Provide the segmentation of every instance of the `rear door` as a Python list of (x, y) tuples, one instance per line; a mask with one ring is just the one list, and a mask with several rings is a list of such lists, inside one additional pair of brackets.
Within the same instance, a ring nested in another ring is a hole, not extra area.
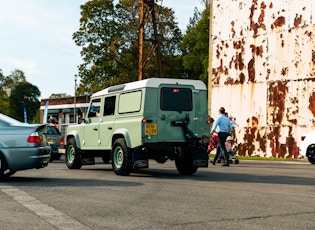
[(159, 92), (159, 100), (158, 104), (159, 108), (158, 113), (158, 141), (175, 142), (185, 142), (185, 137), (183, 129), (181, 126), (176, 126), (172, 125), (172, 122), (187, 119), (189, 129), (193, 130), (195, 129), (194, 124), (195, 113), (193, 103), (194, 99), (193, 94), (194, 87), (187, 85), (160, 85)]

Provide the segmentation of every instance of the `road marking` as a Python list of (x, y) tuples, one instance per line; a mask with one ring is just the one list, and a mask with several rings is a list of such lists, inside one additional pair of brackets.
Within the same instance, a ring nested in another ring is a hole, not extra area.
[(32, 211), (37, 215), (58, 229), (63, 230), (74, 230), (72, 229), (81, 230), (90, 230), (90, 228), (84, 225), (63, 213), (50, 206), (31, 196), (25, 192), (18, 189), (13, 186), (7, 185), (2, 183), (0, 186), (1, 191), (5, 193), (21, 204), (28, 209)]

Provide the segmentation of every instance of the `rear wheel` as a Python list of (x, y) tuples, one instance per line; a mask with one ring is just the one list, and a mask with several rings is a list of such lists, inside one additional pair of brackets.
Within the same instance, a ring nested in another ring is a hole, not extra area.
[(114, 142), (112, 150), (112, 167), (114, 171), (117, 175), (122, 175), (126, 176), (130, 174), (133, 168), (132, 161), (132, 155), (127, 146), (124, 138), (119, 138)]
[(69, 169), (80, 169), (82, 165), (81, 154), (81, 152), (79, 148), (78, 149), (74, 138), (70, 138), (67, 145), (66, 152), (65, 161), (66, 159), (66, 164)]
[(176, 167), (178, 172), (182, 175), (192, 175), (197, 171), (198, 167), (193, 164), (193, 160), (191, 156), (186, 156), (181, 159), (179, 159), (175, 160)]

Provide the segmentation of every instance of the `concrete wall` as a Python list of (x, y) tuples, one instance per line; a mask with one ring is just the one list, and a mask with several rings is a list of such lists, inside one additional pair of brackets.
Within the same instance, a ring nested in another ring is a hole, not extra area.
[(235, 118), (238, 125), (236, 129), (237, 150), (240, 155), (256, 155), (270, 157), (299, 157), (298, 143), (302, 134), (315, 128), (313, 121), (315, 113), (315, 0), (213, 0), (212, 41), (213, 45), (212, 62), (212, 79), (213, 83), (212, 92), (211, 111), (214, 118), (218, 115), (217, 111), (221, 106), (225, 107), (228, 113)]

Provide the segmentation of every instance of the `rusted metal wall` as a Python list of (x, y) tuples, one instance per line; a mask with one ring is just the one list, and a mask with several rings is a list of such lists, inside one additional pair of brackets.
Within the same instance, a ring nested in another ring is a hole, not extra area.
[(217, 112), (221, 106), (225, 107), (228, 113), (236, 119), (236, 144), (237, 150), (240, 155), (275, 157), (299, 157), (298, 145), (302, 134), (315, 128), (313, 121), (315, 114), (315, 0), (213, 0), (213, 10), (212, 33), (211, 37), (213, 45), (212, 62), (212, 78), (213, 82), (211, 104), (212, 117), (217, 117)]

